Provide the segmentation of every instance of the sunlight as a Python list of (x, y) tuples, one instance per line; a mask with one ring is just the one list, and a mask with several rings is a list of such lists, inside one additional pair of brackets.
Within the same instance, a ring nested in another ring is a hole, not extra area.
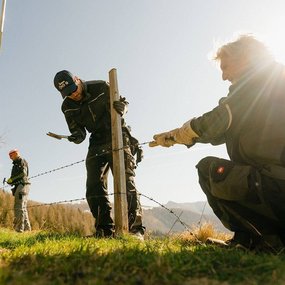
[[(277, 61), (281, 63), (285, 64), (285, 39), (284, 35), (280, 32), (279, 31), (277, 23), (275, 23), (275, 24), (269, 32), (265, 35), (260, 38), (267, 46), (273, 55), (276, 60)], [(285, 23), (283, 23), (284, 25), (281, 26), (285, 25)]]
[(272, 39), (266, 41), (271, 51), (277, 62), (279, 62), (285, 64), (285, 39), (276, 38), (272, 38)]

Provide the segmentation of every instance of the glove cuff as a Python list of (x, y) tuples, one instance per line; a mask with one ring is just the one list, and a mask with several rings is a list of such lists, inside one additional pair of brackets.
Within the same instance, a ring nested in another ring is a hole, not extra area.
[(192, 129), (191, 124), (192, 119), (186, 122), (185, 122), (181, 128), (179, 128), (174, 137), (174, 138), (176, 142), (181, 144), (192, 145), (194, 144), (193, 140), (194, 138), (198, 138), (200, 136)]

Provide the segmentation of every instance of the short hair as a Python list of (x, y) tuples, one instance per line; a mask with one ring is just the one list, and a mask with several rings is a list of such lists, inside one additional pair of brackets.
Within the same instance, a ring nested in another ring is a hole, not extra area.
[(249, 34), (240, 34), (236, 40), (227, 43), (218, 48), (214, 54), (213, 60), (220, 61), (222, 57), (227, 56), (234, 60), (238, 60), (244, 58), (242, 57), (247, 57), (252, 65), (258, 64), (265, 61), (275, 61), (273, 56), (267, 47), (264, 43), (256, 39), (253, 35)]

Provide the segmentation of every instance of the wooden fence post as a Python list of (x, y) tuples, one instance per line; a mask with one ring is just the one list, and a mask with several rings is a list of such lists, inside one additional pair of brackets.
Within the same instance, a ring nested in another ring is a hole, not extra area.
[(123, 142), (121, 122), (121, 116), (117, 113), (113, 107), (113, 102), (119, 100), (119, 95), (117, 79), (117, 72), (114, 68), (109, 71), (110, 95), (111, 124), (112, 132), (112, 138), (113, 160), (113, 167), (114, 189), (114, 202), (115, 234), (122, 234), (128, 232), (128, 213), (127, 198), (126, 189), (125, 168), (123, 146)]

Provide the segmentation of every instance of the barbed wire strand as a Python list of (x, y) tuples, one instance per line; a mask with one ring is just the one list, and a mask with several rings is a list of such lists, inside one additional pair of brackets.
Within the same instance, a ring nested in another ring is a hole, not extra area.
[[(164, 205), (152, 198), (146, 195), (139, 192), (138, 191), (138, 195), (142, 196), (157, 204), (176, 217), (175, 223), (178, 222), (184, 227), (186, 231), (194, 237), (198, 242), (198, 239), (194, 233), (190, 231), (190, 226), (180, 219), (181, 214), (181, 212), (179, 216), (171, 209), (170, 209)], [(69, 203), (77, 202), (87, 200), (87, 198), (83, 197), (84, 198), (80, 198), (65, 200), (58, 201), (56, 202), (45, 203), (41, 203), (35, 202), (38, 204), (34, 205), (28, 205), (27, 208), (35, 208), (45, 206), (50, 206), (62, 204)], [(107, 196), (127, 194), (125, 193), (108, 193)], [(91, 195), (93, 196), (88, 196), (88, 198), (98, 198), (104, 196), (102, 195)], [(14, 208), (9, 208), (11, 209), (5, 209), (6, 212), (14, 210)], [(4, 209), (1, 210), (4, 211)]]
[[(184, 227), (187, 232), (192, 235), (198, 240), (194, 233), (190, 231), (190, 226), (184, 222), (180, 219), (181, 213), (179, 216), (172, 210), (168, 208), (164, 205), (152, 198), (147, 196), (144, 194), (138, 192), (139, 195), (144, 197), (157, 204), (161, 207), (168, 211), (168, 212), (176, 217), (175, 223), (178, 221)], [(52, 173), (69, 167), (76, 165), (85, 161), (85, 159), (82, 159), (82, 160), (75, 162), (47, 171), (38, 174), (30, 177), (29, 179), (33, 179), (38, 177)], [(79, 198), (75, 199), (65, 200), (55, 202), (47, 203), (42, 203), (35, 205), (27, 206), (27, 208), (31, 208), (44, 206), (48, 206), (66, 203), (71, 203), (73, 202), (86, 200), (86, 198)], [(117, 151), (122, 150), (129, 147), (130, 146), (123, 146), (123, 147), (116, 149), (110, 149), (104, 150), (100, 153), (95, 154), (95, 156), (98, 156), (105, 155), (114, 151)], [(135, 146), (140, 146), (145, 145), (150, 143), (152, 141), (145, 141), (147, 142), (139, 143), (135, 144)], [(9, 186), (4, 184), (5, 180), (4, 178), (3, 183), (3, 190)], [(94, 195), (96, 196), (90, 196), (90, 198), (96, 198), (101, 197), (98, 195)], [(115, 193), (110, 193), (106, 195), (112, 196), (110, 195), (115, 195)], [(9, 209), (6, 211), (15, 210), (13, 209)], [(202, 218), (201, 216), (199, 223), (200, 223)], [(125, 193), (117, 193), (120, 194), (127, 194)], [(170, 232), (172, 229), (171, 227)], [(203, 211), (202, 214), (203, 216)]]
[[(173, 228), (177, 222), (179, 220), (176, 219), (173, 223), (171, 227), (168, 232), (168, 236), (170, 234)], [(183, 212), (183, 210), (182, 210), (179, 215), (179, 219), (180, 218)]]
[[(33, 179), (38, 177), (41, 176), (49, 174), (53, 172), (54, 172), (70, 167), (83, 162), (86, 160), (84, 159), (82, 159), (82, 160), (65, 165), (57, 168), (40, 173), (33, 176), (29, 177), (29, 179)], [(123, 146), (123, 147), (116, 149), (110, 149), (104, 150), (101, 152), (94, 155), (96, 156), (100, 156), (105, 155), (114, 151), (117, 151), (122, 150), (129, 147), (130, 146)], [(145, 145), (150, 143), (152, 141), (145, 141), (147, 142), (139, 143), (138, 143), (133, 146), (140, 146)], [(5, 177), (3, 180), (3, 189), (7, 188), (8, 187), (10, 186), (4, 184), (5, 180)]]
[(207, 201), (206, 201), (203, 207), (200, 218), (199, 222), (198, 223), (200, 231), (202, 226), (201, 222), (204, 215), (204, 213), (207, 203)]

